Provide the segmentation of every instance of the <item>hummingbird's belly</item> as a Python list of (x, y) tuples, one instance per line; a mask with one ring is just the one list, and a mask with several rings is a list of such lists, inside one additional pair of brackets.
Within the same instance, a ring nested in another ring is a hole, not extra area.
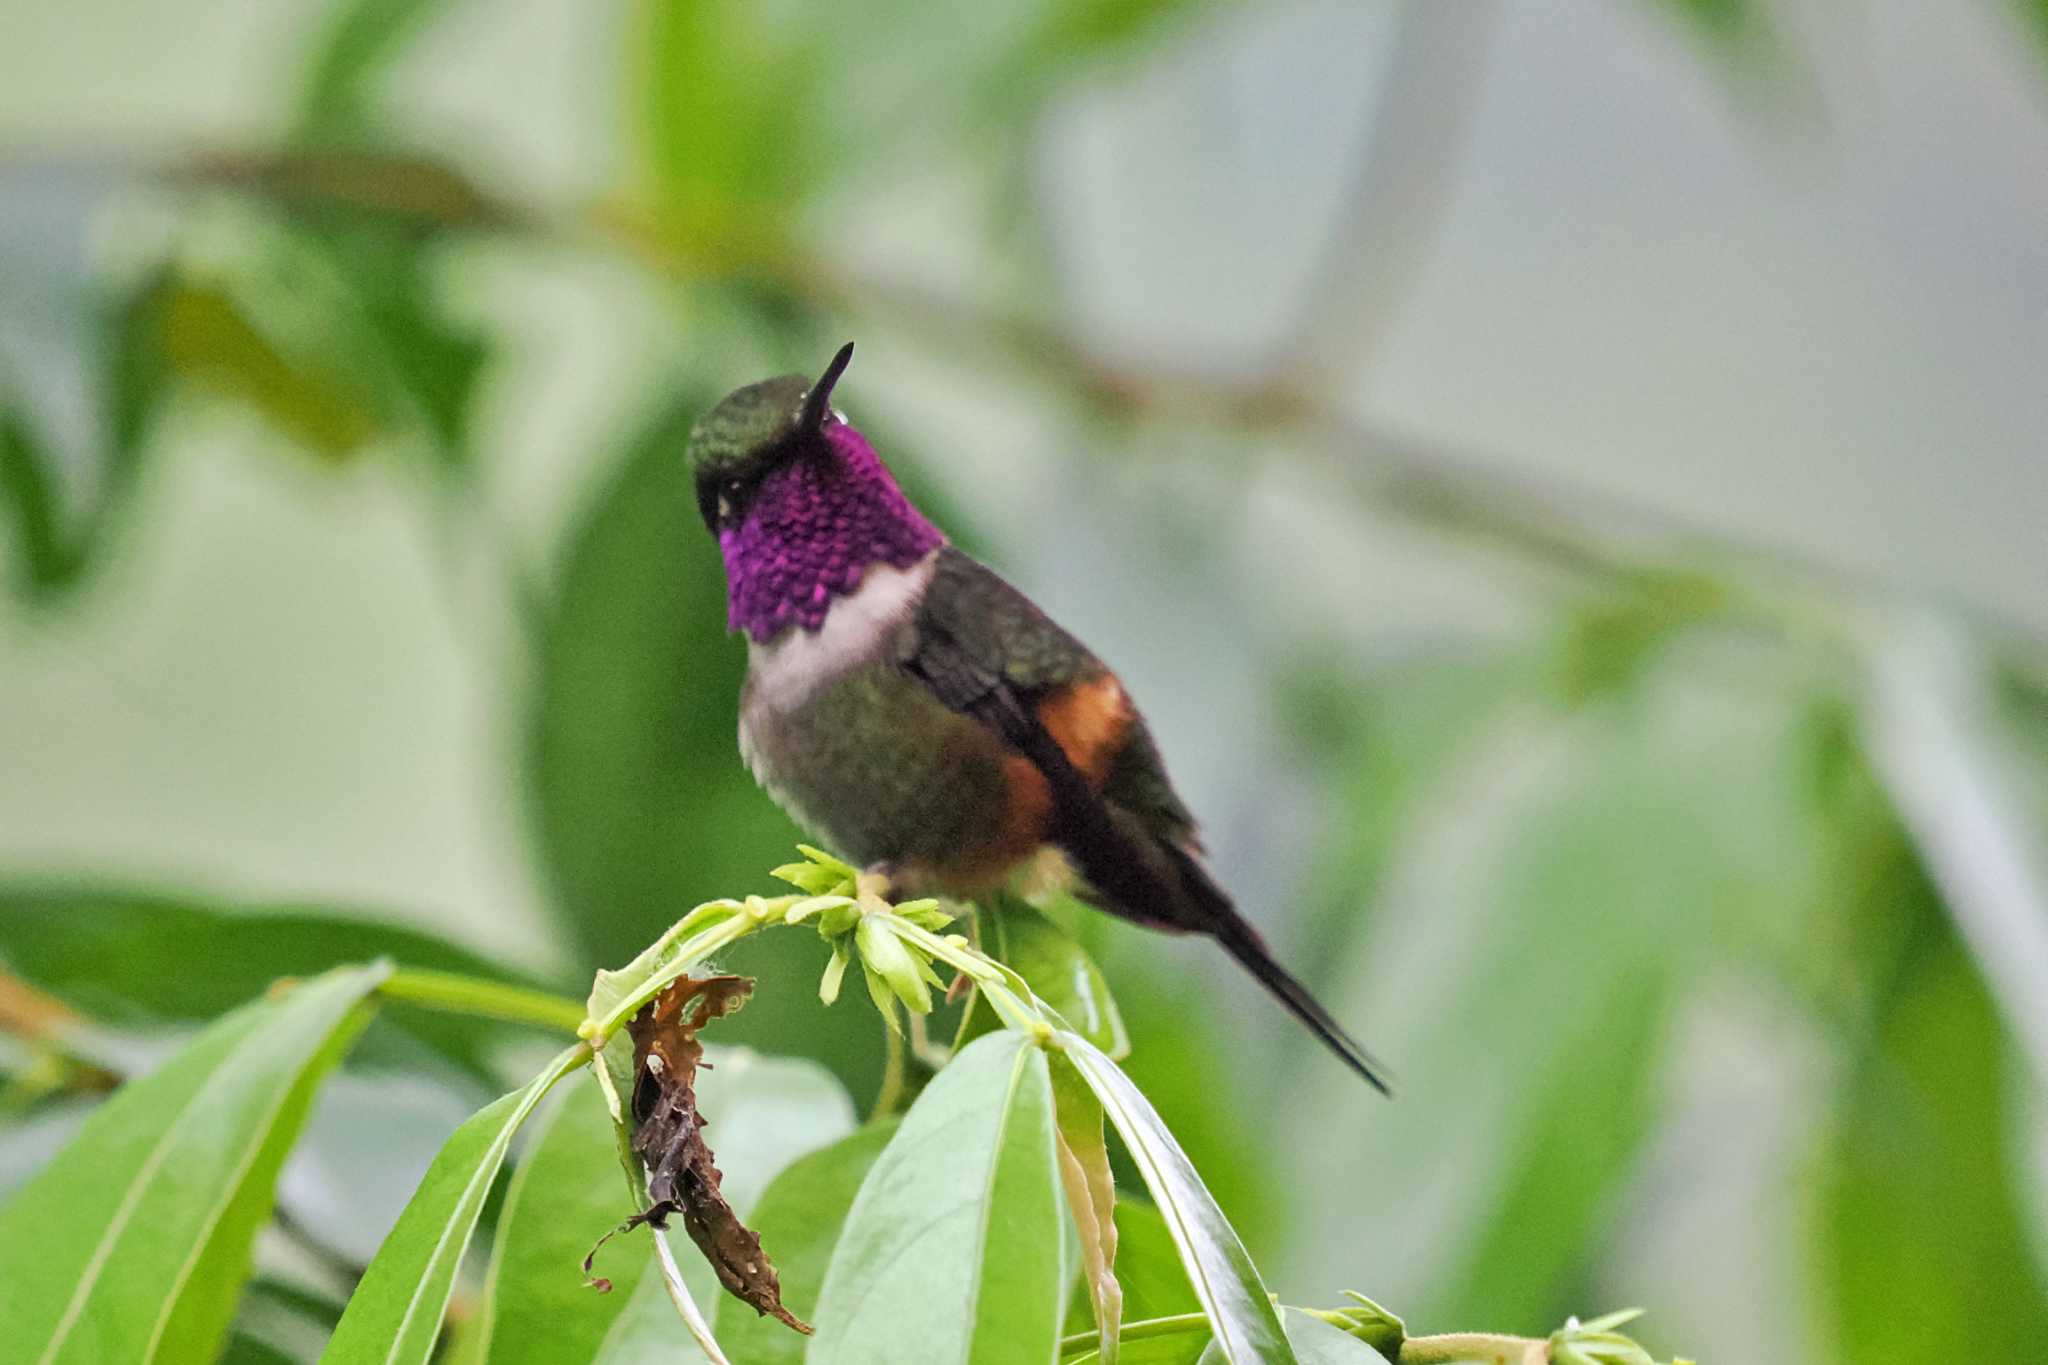
[(741, 708), (740, 747), (757, 780), (795, 820), (834, 852), (862, 865), (886, 862), (905, 869), (981, 865), (1017, 841), (1012, 795), (1014, 757), (985, 727), (945, 707), (884, 650), (877, 657), (856, 664), (800, 694), (751, 681)]

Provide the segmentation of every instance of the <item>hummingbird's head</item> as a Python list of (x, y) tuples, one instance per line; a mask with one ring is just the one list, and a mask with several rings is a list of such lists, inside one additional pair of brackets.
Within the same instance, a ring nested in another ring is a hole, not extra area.
[(719, 542), (729, 578), (729, 626), (764, 642), (792, 625), (816, 630), (835, 599), (856, 589), (869, 566), (882, 562), (906, 569), (943, 542), (944, 536), (911, 505), (867, 440), (830, 406), (831, 392), (850, 361), (854, 345), (846, 344), (814, 383), (797, 374), (775, 377), (736, 389), (700, 418), (690, 433), (685, 453), (703, 520)]

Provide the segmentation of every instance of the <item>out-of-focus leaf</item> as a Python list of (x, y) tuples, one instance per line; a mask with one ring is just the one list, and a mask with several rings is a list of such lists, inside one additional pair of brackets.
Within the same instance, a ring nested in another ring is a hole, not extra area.
[(1103, 1108), (1071, 1061), (1057, 1054), (1049, 1058), (1057, 1128), (1059, 1169), (1078, 1238), (1085, 1287), (1090, 1299), (1104, 1365), (1114, 1365), (1123, 1310), (1123, 1293), (1115, 1272), (1118, 1235), (1115, 1219), (1116, 1196), (1106, 1147)]
[(2048, 51), (2048, 0), (2014, 0), (2020, 18), (2027, 26), (2036, 40)]
[(73, 1138), (98, 1105), (93, 1100), (68, 1100), (43, 1103), (25, 1115), (9, 1113), (0, 1124), (0, 1208), (13, 1192), (46, 1167)]
[(819, 1294), (816, 1338), (806, 1359), (816, 1365), (900, 1361), (904, 1342), (916, 1342), (918, 1359), (935, 1363), (1044, 1362), (1052, 1358), (1058, 1338), (1064, 1286), (1060, 1258), (1060, 1191), (1056, 1167), (1053, 1106), (1045, 1053), (1018, 1033), (1007, 1032), (977, 1040), (961, 1051), (920, 1096), (861, 1187)]
[[(434, 269), (440, 246), (451, 237), (372, 208), (309, 201), (287, 203), (275, 251), (290, 269), (272, 288), (279, 325), (299, 319), (308, 333), (299, 344), (342, 379), (373, 396), (382, 426), (422, 432), (440, 469), (456, 473), (466, 471), (470, 460), (469, 409), (490, 350), (484, 336), (450, 318), (441, 304)], [(416, 174), (409, 165), (400, 165), (391, 174)]]
[(1071, 1033), (1061, 1038), (1066, 1053), (1094, 1092), (1127, 1146), (1173, 1237), (1191, 1285), (1213, 1329), (1223, 1360), (1271, 1365), (1294, 1360), (1257, 1268), (1173, 1137), (1148, 1101), (1106, 1055)]
[(2048, 1088), (2048, 825), (2023, 767), (2017, 764), (2009, 694), (2001, 694), (1996, 670), (1967, 632), (1929, 618), (1894, 629), (1877, 652), (1865, 701), (1863, 732), (1871, 763), (1967, 946), (1972, 952), (2039, 1085)]
[[(0, 957), (15, 974), (96, 1020), (116, 1027), (208, 1019), (261, 992), (280, 977), (312, 975), (338, 962), (387, 957), (400, 966), (454, 972), (535, 987), (547, 985), (433, 936), (396, 925), (324, 910), (241, 910), (122, 891), (0, 886)], [(480, 1072), (491, 1027), (451, 1015), (395, 1007), (387, 1014), (415, 1036)]]
[[(1697, 684), (1692, 667), (1653, 670), (1630, 697), (1568, 717), (1507, 713), (1464, 763), (1444, 773), (1389, 875), (1372, 930), (1353, 947), (1352, 996), (1335, 1011), (1378, 1044), (1404, 1082), (1397, 1105), (1338, 1089), (1281, 1113), (1279, 1141), (1299, 1153), (1297, 1277), (1332, 1265), (1427, 1320), (1476, 1321), (1524, 1332), (1563, 1318), (1590, 1239), (1610, 1210), (1656, 1117), (1654, 1074), (1667, 1017), (1716, 945), (1790, 937), (1813, 915), (1823, 865), (1804, 792), (1785, 756), (1800, 713), (1796, 705), (1739, 704)], [(1359, 1234), (1360, 1219), (1410, 1229), (1397, 1246)]]
[(1158, 51), (1161, 44), (1215, 6), (1213, 0), (1051, 0), (1037, 7), (1024, 31), (1009, 42), (975, 93), (987, 114), (1005, 119), (1019, 118), (1054, 91), (1063, 80), (1098, 68), (1105, 63)]
[(71, 582), (81, 568), (79, 547), (67, 540), (61, 522), (61, 510), (49, 452), (42, 447), (21, 414), (0, 403), (0, 511), (12, 519), (16, 581), (29, 593), (47, 592)]
[[(735, 712), (744, 669), (744, 646), (727, 637), (723, 565), (702, 526), (681, 452), (690, 424), (713, 396), (696, 390), (646, 430), (575, 533), (540, 648), (541, 672), (531, 733), (530, 772), (540, 840), (566, 929), (592, 966), (622, 964), (692, 904), (757, 888), (799, 835), (754, 784), (737, 751)], [(880, 1030), (846, 1027), (807, 991), (770, 992), (732, 1023), (731, 1037), (772, 1052), (800, 1052), (824, 1060), (858, 1094), (872, 1093), (881, 1071)], [(721, 966), (765, 980), (817, 979), (827, 949), (809, 934), (761, 934), (732, 949)]]
[(336, 1365), (358, 1362), (398, 1365), (431, 1359), (458, 1267), (514, 1136), (555, 1083), (588, 1059), (585, 1047), (568, 1048), (527, 1085), (500, 1098), (465, 1122), (442, 1149), (354, 1293), (323, 1359)]
[(1306, 963), (1338, 957), (1363, 933), (1372, 913), (1375, 896), (1406, 833), (1421, 814), (1425, 796), (1457, 761), (1483, 740), (1504, 708), (1536, 688), (1536, 665), (1520, 654), (1486, 653), (1393, 662), (1361, 675), (1355, 666), (1327, 664), (1298, 669), (1283, 685), (1283, 704), (1298, 763), (1310, 772), (1327, 774), (1318, 805), (1332, 813), (1330, 836), (1317, 858), (1308, 894), (1312, 909), (1301, 955)]
[(278, 1208), (312, 1241), (348, 1264), (367, 1265), (401, 1214), (408, 1195), (449, 1135), (489, 1096), (474, 1077), (455, 1073), (422, 1047), (410, 1058), (393, 1046), (378, 1053), (375, 1040), (388, 1021), (381, 1016), (352, 1051), (349, 1064), (326, 1082), (278, 1183)]
[(1861, 1365), (1895, 1365), (1963, 1354), (1985, 1360), (2031, 1360), (2048, 1338), (2048, 1282), (2025, 1230), (2016, 1107), (2024, 1105), (2015, 1053), (1982, 982), (1953, 935), (1931, 890), (1922, 880), (1908, 889), (1909, 937), (1878, 1007), (1873, 1044), (1851, 1075), (1831, 1132), (1818, 1151), (1817, 1253), (1822, 1294), (1842, 1356)]
[[(1601, 1017), (1585, 1022), (1584, 1031), (1565, 1040), (1544, 1077), (1545, 1093), (1524, 1116), (1511, 1164), (1501, 1173), (1484, 1226), (1473, 1228), (1473, 1241), (1462, 1260), (1464, 1277), (1440, 1288), (1445, 1302), (1498, 1302), (1502, 1320), (1512, 1323), (1548, 1299), (1545, 1285), (1504, 1300), (1499, 1264), (1515, 1261), (1531, 1228), (1557, 1229), (1568, 1239), (1575, 1229), (1590, 1229), (1617, 1183), (1628, 1173), (1657, 1102), (1656, 1078), (1672, 979), (1652, 971), (1608, 983)], [(1569, 1265), (1569, 1249), (1561, 1248), (1553, 1263)]]
[[(8, 346), (0, 343), (0, 515), (14, 521), (19, 584), (33, 597), (57, 594), (80, 583), (124, 511), (138, 476), (151, 424), (170, 393), (170, 372), (162, 343), (163, 303), (175, 285), (169, 269), (151, 270), (109, 298), (91, 277), (83, 256), (67, 256), (55, 266), (32, 255), (19, 263), (5, 260), (10, 243), (0, 233), (0, 265), (13, 265), (26, 277), (64, 276), (50, 297), (22, 310), (31, 317), (48, 311), (65, 315), (53, 332), (12, 339), (0, 331), (0, 341), (29, 346), (34, 353), (9, 365)], [(83, 240), (99, 199), (88, 194), (69, 233)]]
[(369, 109), (375, 82), (403, 50), (404, 46), (444, 5), (444, 0), (350, 0), (332, 15), (304, 82), (301, 103), (301, 134), (308, 139), (326, 142), (360, 136), (374, 130)]
[(243, 1294), (228, 1345), (219, 1364), (267, 1365), (271, 1362), (291, 1362), (295, 1365), (316, 1365), (342, 1312), (342, 1304), (282, 1280), (259, 1275)]
[(1198, 1311), (1201, 1306), (1184, 1269), (1172, 1234), (1158, 1208), (1140, 1198), (1119, 1197), (1115, 1211), (1118, 1241), (1116, 1272), (1123, 1288), (1126, 1321), (1168, 1317)]
[(569, 1086), (540, 1122), (537, 1137), (515, 1172), (498, 1220), (497, 1237), (470, 1350), (477, 1365), (544, 1365), (593, 1359), (651, 1262), (649, 1247), (643, 1238), (613, 1238), (598, 1253), (592, 1273), (609, 1281), (612, 1290), (604, 1294), (586, 1285), (579, 1266), (584, 1257), (630, 1211), (610, 1115), (595, 1084)]
[(795, 95), (816, 90), (818, 73), (832, 57), (833, 26), (829, 11), (783, 9), (735, 0), (639, 0), (633, 28), (636, 99), (646, 167), (657, 187), (672, 201), (690, 205), (699, 215), (714, 215), (733, 203), (776, 212), (793, 210), (829, 150), (820, 140), (827, 126), (813, 99)]
[(195, 282), (177, 282), (155, 300), (151, 324), (168, 366), (181, 378), (248, 405), (315, 454), (337, 462), (354, 453), (378, 433), (367, 394), (351, 389), (336, 375), (281, 350), (275, 341), (261, 333), (234, 297), (224, 289)]
[[(868, 1173), (898, 1128), (895, 1120), (870, 1125), (790, 1164), (769, 1186), (749, 1215), (765, 1245), (773, 1249), (781, 1276), (784, 1301), (798, 1315), (814, 1322), (826, 1271), (845, 1224), (846, 1217)], [(732, 1299), (720, 1299), (715, 1316), (715, 1334), (734, 1359), (753, 1365), (801, 1365), (808, 1340)]]
[(1682, 17), (1704, 35), (1717, 42), (1728, 44), (1753, 41), (1767, 28), (1765, 8), (1758, 0), (1659, 0), (1662, 4)]
[(1627, 581), (1613, 597), (1572, 613), (1556, 649), (1555, 685), (1569, 704), (1581, 704), (1626, 688), (1636, 680), (1685, 629), (1706, 620), (1726, 604), (1727, 592), (1717, 580), (1703, 573), (1674, 571), (1660, 574), (1640, 574)]
[(365, 1000), (387, 969), (343, 968), (235, 1012), (206, 1030), (158, 1072), (124, 1088), (94, 1114), (64, 1151), (0, 1211), (0, 1336), (21, 1359), (92, 1362), (208, 1359), (219, 1347), (250, 1269), (253, 1241), (271, 1210), (276, 1178), (320, 1082), (367, 1018)]
[[(1024, 977), (1036, 996), (1054, 1009), (1084, 1037), (1115, 1059), (1123, 1058), (1131, 1047), (1124, 1023), (1103, 973), (1083, 947), (1034, 907), (1006, 896), (995, 898), (980, 911), (985, 948)], [(1000, 1026), (988, 1005), (978, 999), (964, 1031), (970, 1037)]]

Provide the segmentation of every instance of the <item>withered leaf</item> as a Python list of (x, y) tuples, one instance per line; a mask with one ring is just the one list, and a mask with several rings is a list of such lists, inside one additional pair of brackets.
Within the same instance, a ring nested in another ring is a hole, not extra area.
[(651, 1205), (628, 1221), (666, 1228), (669, 1214), (679, 1214), (686, 1232), (712, 1266), (724, 1288), (745, 1303), (808, 1336), (813, 1329), (782, 1307), (779, 1279), (756, 1234), (738, 1219), (720, 1190), (721, 1177), (702, 1132), (706, 1124), (697, 1111), (693, 1082), (704, 1051), (696, 1035), (712, 1020), (737, 1011), (752, 991), (752, 979), (726, 975), (701, 978), (683, 976), (643, 1007), (627, 1026), (636, 1051), (632, 1148), (646, 1166)]

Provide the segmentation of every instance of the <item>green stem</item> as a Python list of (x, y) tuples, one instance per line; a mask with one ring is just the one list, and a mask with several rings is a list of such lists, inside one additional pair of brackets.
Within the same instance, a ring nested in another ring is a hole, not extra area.
[(1536, 1339), (1478, 1333), (1452, 1333), (1423, 1337), (1411, 1337), (1402, 1341), (1397, 1365), (1545, 1365), (1549, 1358), (1548, 1342)]
[[(1118, 1333), (1119, 1343), (1211, 1331), (1210, 1320), (1200, 1311), (1123, 1323)], [(1060, 1341), (1060, 1352), (1097, 1346), (1099, 1336), (1095, 1330), (1069, 1334)]]
[(583, 1021), (586, 1013), (583, 1004), (553, 994), (461, 974), (423, 969), (396, 969), (377, 989), (383, 997), (450, 1013), (529, 1024), (575, 1035)]
[[(1479, 1333), (1454, 1333), (1404, 1339), (1397, 1358), (1398, 1365), (1546, 1365), (1549, 1351), (1544, 1340)], [(1210, 1322), (1201, 1311), (1124, 1323), (1117, 1338), (1124, 1343), (1211, 1331)], [(1097, 1333), (1090, 1331), (1067, 1335), (1060, 1342), (1061, 1353), (1092, 1348), (1097, 1344)]]
[(905, 1049), (904, 1042), (892, 1020), (883, 1018), (885, 1044), (885, 1068), (881, 1084), (870, 1119), (879, 1119), (901, 1112), (906, 1106), (905, 1101), (907, 1093)]

